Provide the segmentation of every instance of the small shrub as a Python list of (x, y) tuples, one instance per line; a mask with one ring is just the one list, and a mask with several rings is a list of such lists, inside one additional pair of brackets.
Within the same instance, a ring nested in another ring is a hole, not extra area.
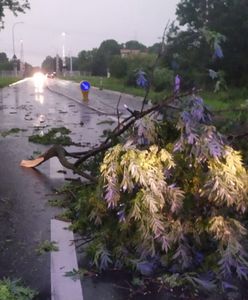
[(153, 84), (155, 91), (159, 92), (163, 90), (167, 90), (171, 91), (173, 86), (173, 82), (174, 76), (173, 71), (170, 70), (165, 68), (156, 68), (154, 72), (153, 79)]
[(53, 241), (50, 241), (46, 240), (44, 241), (38, 245), (38, 248), (36, 250), (37, 254), (41, 255), (48, 252), (55, 251), (59, 251), (59, 249), (57, 245), (57, 242)]
[(16, 280), (10, 281), (12, 280), (5, 278), (7, 279), (0, 280), (0, 299), (3, 300), (32, 300), (37, 294), (37, 292), (27, 287), (23, 286), (20, 280)]

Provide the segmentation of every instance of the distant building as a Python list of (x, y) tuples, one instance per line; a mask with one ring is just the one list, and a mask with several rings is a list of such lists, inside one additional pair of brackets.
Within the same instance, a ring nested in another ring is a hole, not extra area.
[(120, 51), (122, 59), (123, 58), (137, 55), (141, 53), (141, 50), (133, 49), (121, 49)]

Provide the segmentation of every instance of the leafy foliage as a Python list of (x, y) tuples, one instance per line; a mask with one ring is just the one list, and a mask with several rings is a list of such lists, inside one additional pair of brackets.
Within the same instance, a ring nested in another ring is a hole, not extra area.
[(154, 72), (153, 80), (153, 84), (155, 91), (161, 91), (165, 89), (170, 90), (171, 90), (173, 79), (173, 71), (166, 68), (156, 68)]
[(125, 76), (127, 72), (127, 64), (126, 60), (122, 59), (120, 56), (117, 55), (113, 57), (110, 64), (110, 72), (113, 76), (117, 78), (121, 78)]
[(0, 299), (3, 300), (32, 300), (38, 294), (33, 290), (32, 290), (29, 288), (22, 285), (20, 280), (15, 280), (11, 281), (10, 279), (6, 278), (7, 279), (0, 280)]
[(29, 9), (30, 7), (29, 1), (27, 0), (16, 1), (8, 0), (2, 0), (0, 4), (0, 26), (1, 24), (0, 30), (2, 26), (3, 28), (4, 22), (3, 24), (3, 19), (5, 16), (5, 12), (4, 14), (5, 9), (10, 9), (8, 10), (12, 11), (15, 16), (19, 13), (24, 13), (26, 9)]
[(29, 141), (35, 143), (37, 143), (47, 145), (55, 144), (66, 145), (64, 146), (73, 144), (72, 143), (71, 139), (68, 135), (70, 132), (70, 130), (64, 127), (59, 127), (61, 128), (54, 128), (50, 129), (47, 133), (42, 135), (38, 134), (33, 135), (29, 137)]
[[(213, 44), (216, 56), (220, 58), (223, 56), (222, 49), (224, 53), (224, 58), (221, 67), (226, 74), (229, 81), (230, 82), (241, 85), (247, 82), (247, 63), (245, 59), (248, 47), (247, 40), (242, 38), (247, 34), (248, 30), (246, 18), (248, 11), (248, 6), (247, 1), (243, 0), (238, 1), (234, 0), (207, 0), (181, 0), (178, 5), (176, 13), (180, 25), (184, 25), (184, 28), (187, 28), (184, 33), (180, 32), (176, 35), (175, 39), (181, 40), (181, 46), (183, 41), (181, 39), (182, 35), (187, 37), (187, 41), (184, 39), (184, 48), (187, 51), (191, 47), (194, 57), (194, 58), (186, 56), (190, 59), (192, 64), (198, 63), (201, 64), (209, 65), (209, 55), (206, 50), (204, 43), (199, 44), (199, 40), (195, 38), (202, 29), (207, 26), (212, 33), (220, 33), (219, 37), (225, 36), (226, 40), (220, 49), (220, 40), (216, 40)], [(178, 43), (177, 44), (176, 51), (184, 52), (183, 48), (178, 48)], [(219, 66), (219, 62), (214, 62), (215, 67)], [(195, 50), (198, 54), (194, 54)]]
[[(242, 161), (241, 153), (231, 148), (226, 139), (212, 124), (210, 112), (199, 95), (194, 94), (184, 97), (175, 97), (170, 104), (171, 109), (160, 112), (160, 117), (155, 115), (137, 120), (131, 133), (122, 144), (117, 144), (106, 152), (100, 167), (101, 180), (96, 188), (89, 186), (78, 189), (77, 200), (73, 206), (75, 220), (73, 228), (78, 229), (86, 236), (91, 237), (87, 252), (94, 265), (99, 269), (131, 267), (145, 276), (150, 276), (158, 272), (163, 273), (163, 281), (166, 285), (179, 276), (178, 285), (188, 282), (193, 286), (198, 286), (210, 290), (220, 287), (224, 290), (224, 282), (232, 286), (234, 278), (246, 279), (248, 275), (247, 230), (244, 220), (247, 211), (248, 175)], [(163, 134), (167, 123), (175, 128), (174, 135)]]
[(57, 242), (53, 241), (50, 241), (46, 240), (44, 241), (38, 245), (37, 249), (36, 250), (37, 254), (41, 255), (48, 252), (55, 251), (59, 251), (59, 249), (57, 245)]
[(20, 132), (27, 131), (24, 129), (17, 128), (14, 128), (10, 129), (11, 130), (1, 132), (1, 136), (4, 137), (9, 136), (7, 135), (18, 134)]

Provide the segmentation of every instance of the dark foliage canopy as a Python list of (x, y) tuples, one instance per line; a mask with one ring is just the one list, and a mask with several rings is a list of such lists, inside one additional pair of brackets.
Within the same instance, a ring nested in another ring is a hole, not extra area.
[[(204, 27), (211, 31), (220, 33), (226, 37), (226, 41), (222, 45), (224, 56), (221, 67), (225, 72), (230, 82), (237, 84), (243, 84), (247, 82), (248, 64), (247, 60), (248, 42), (246, 38), (248, 31), (248, 24), (247, 20), (248, 12), (248, 2), (245, 0), (195, 0), (181, 0), (176, 11), (177, 17), (180, 25), (187, 26), (187, 37), (190, 41), (195, 40), (195, 35)], [(205, 44), (202, 44), (202, 48), (205, 48)], [(200, 50), (204, 52), (204, 49)]]
[(0, 25), (3, 29), (4, 25), (4, 24), (3, 20), (5, 16), (5, 9), (9, 8), (7, 9), (11, 10), (16, 16), (19, 13), (25, 13), (26, 9), (28, 9), (30, 8), (30, 4), (28, 0), (15, 1), (11, 0), (1, 0), (0, 3)]

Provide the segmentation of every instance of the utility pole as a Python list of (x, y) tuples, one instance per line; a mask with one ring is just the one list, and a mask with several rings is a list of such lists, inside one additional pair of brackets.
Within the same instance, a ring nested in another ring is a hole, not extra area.
[(66, 68), (66, 64), (65, 49), (65, 39), (66, 33), (64, 32), (62, 32), (62, 72), (64, 77), (65, 75)]
[(58, 75), (60, 73), (59, 62), (59, 56), (60, 55), (56, 54), (56, 74)]
[(25, 23), (23, 22), (17, 22), (13, 24), (12, 29), (12, 36), (13, 52), (13, 62), (14, 76), (17, 77), (17, 58), (15, 48), (15, 29), (16, 25)]
[(22, 77), (24, 77), (25, 71), (25, 67), (24, 56), (23, 41), (22, 39), (20, 42), (20, 49), (21, 47), (20, 54), (20, 72)]
[(70, 52), (70, 74), (72, 77), (73, 69), (72, 60), (72, 56)]

